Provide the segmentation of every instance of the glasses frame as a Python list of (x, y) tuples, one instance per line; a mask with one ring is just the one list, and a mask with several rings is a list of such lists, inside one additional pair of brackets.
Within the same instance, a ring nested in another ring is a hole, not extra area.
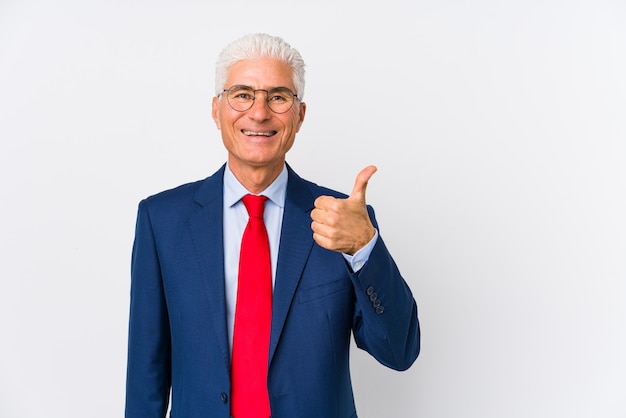
[[(260, 91), (266, 92), (265, 101), (269, 109), (274, 113), (278, 114), (282, 114), (286, 113), (293, 108), (293, 104), (294, 104), (296, 100), (299, 100), (297, 93), (295, 93), (290, 89), (286, 87), (280, 86), (269, 89), (253, 89), (252, 87), (245, 85), (234, 85), (229, 88), (222, 91), (218, 96), (218, 98), (231, 90), (235, 88), (246, 88), (250, 89), (253, 93), (253, 98), (248, 108), (243, 110), (236, 109), (231, 103), (227, 93), (225, 96), (228, 103), (230, 107), (234, 110), (238, 112), (245, 112), (251, 109), (256, 101), (256, 93)], [(293, 99), (290, 106), (285, 110), (281, 112), (277, 112), (271, 107), (270, 102), (269, 95), (271, 90), (282, 89), (289, 91), (293, 95)]]

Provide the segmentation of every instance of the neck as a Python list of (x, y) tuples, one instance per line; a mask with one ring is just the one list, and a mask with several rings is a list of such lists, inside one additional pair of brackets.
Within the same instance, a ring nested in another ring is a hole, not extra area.
[(284, 162), (274, 167), (253, 167), (247, 166), (243, 167), (231, 164), (229, 160), (229, 168), (237, 179), (250, 193), (257, 194), (261, 193), (264, 190), (276, 179), (281, 172), (284, 166)]

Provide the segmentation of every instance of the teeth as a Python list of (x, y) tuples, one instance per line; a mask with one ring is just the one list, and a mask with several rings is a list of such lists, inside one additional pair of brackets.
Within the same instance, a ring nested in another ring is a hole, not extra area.
[(243, 133), (248, 136), (266, 136), (268, 137), (273, 135), (277, 132), (276, 131), (262, 132), (248, 131), (244, 130)]

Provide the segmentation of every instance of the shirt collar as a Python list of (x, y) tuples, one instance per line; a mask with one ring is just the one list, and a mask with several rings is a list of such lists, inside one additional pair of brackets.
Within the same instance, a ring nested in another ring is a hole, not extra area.
[[(225, 207), (231, 207), (241, 200), (242, 197), (250, 193), (237, 179), (230, 169), (227, 163), (224, 174), (224, 199)], [(258, 194), (268, 197), (268, 199), (281, 208), (284, 207), (288, 175), (286, 164), (276, 179), (264, 190)]]

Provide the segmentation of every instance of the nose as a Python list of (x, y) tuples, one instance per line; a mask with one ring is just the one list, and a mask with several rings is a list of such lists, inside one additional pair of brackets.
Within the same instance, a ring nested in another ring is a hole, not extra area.
[(255, 93), (255, 99), (251, 107), (248, 111), (248, 116), (254, 120), (261, 121), (269, 119), (271, 116), (272, 111), (270, 110), (266, 95), (268, 94), (263, 90), (256, 90)]

